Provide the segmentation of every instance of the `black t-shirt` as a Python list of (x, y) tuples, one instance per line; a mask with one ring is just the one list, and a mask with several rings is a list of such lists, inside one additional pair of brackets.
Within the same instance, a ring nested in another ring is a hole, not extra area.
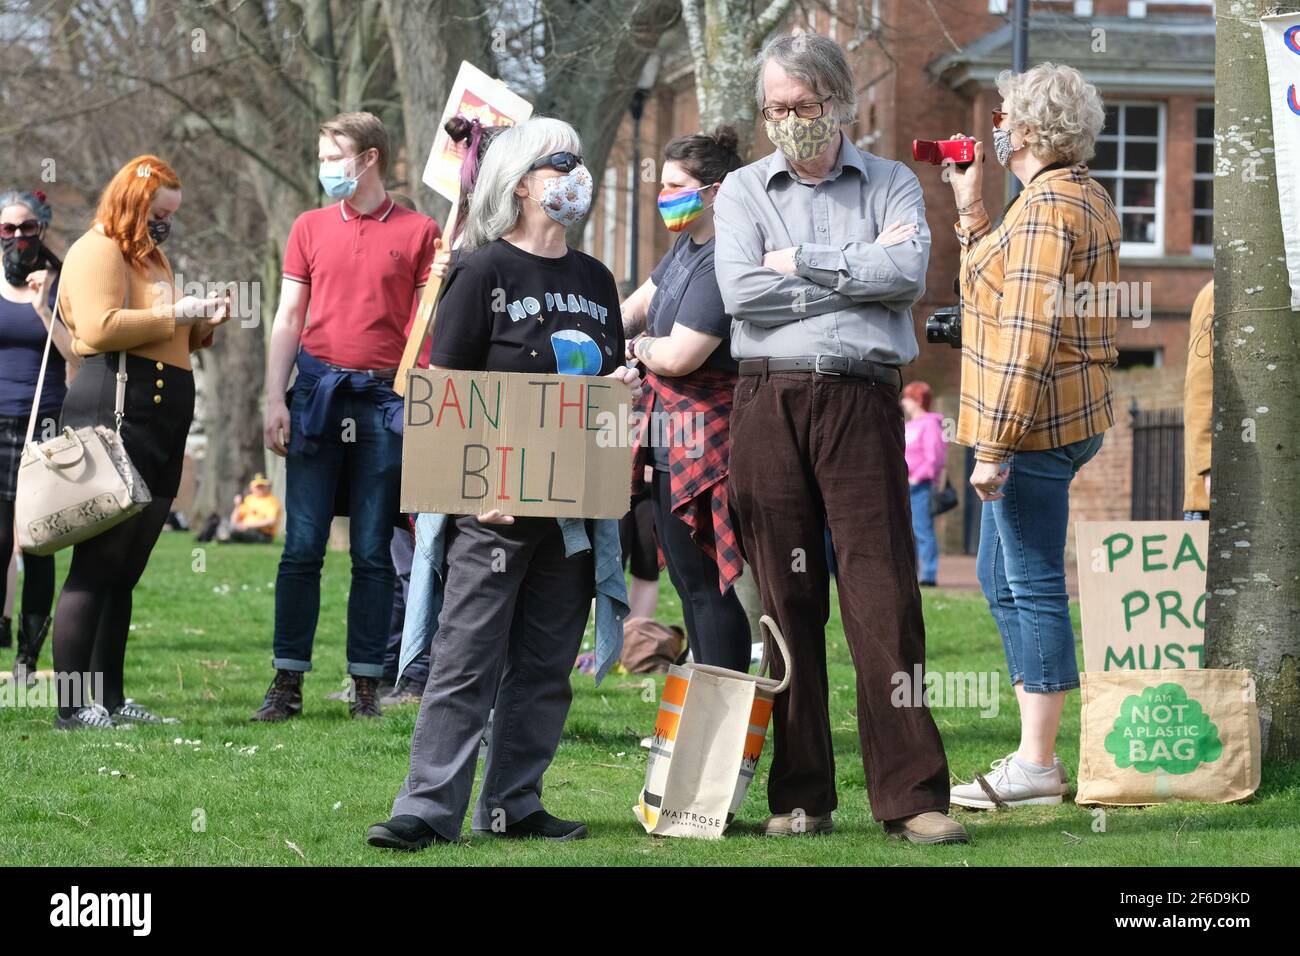
[[(654, 337), (668, 336), (677, 322), (697, 332), (721, 337), (722, 341), (700, 367), (736, 372), (739, 364), (731, 357), (729, 341), (731, 318), (725, 311), (714, 269), (714, 239), (698, 245), (685, 233), (675, 243), (651, 274), (656, 290), (647, 311), (647, 333)], [(654, 443), (652, 431), (650, 440), (653, 447), (652, 461), (655, 469), (669, 471), (668, 448)], [(660, 405), (656, 397), (653, 409), (658, 412)]]
[(719, 337), (723, 340), (700, 367), (736, 372), (738, 363), (731, 357), (729, 341), (731, 319), (725, 310), (714, 270), (714, 239), (699, 245), (683, 234), (656, 267), (651, 276), (657, 290), (647, 310), (647, 332), (654, 337), (668, 336), (677, 322), (697, 332)]
[(594, 258), (571, 248), (563, 257), (547, 258), (527, 252), (500, 238), (458, 259), (449, 271), (437, 310), (430, 360), (433, 365), (461, 370), (608, 375), (625, 362), (623, 330), (616, 282), (607, 268)]

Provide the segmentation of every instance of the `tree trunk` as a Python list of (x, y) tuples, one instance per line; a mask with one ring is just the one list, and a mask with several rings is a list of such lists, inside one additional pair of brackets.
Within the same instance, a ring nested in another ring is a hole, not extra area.
[[(682, 0), (682, 11), (692, 55), (701, 129), (709, 131), (722, 124), (734, 125), (738, 135), (740, 156), (748, 160), (752, 149), (756, 114), (755, 86), (751, 63), (768, 37), (783, 21), (793, 5), (793, 0), (772, 0), (765, 4), (755, 4), (753, 0)], [(756, 5), (763, 8), (756, 13)]]
[(1215, 306), (1214, 337), (1214, 432), (1208, 586), (1211, 593), (1206, 633), (1208, 666), (1248, 668), (1256, 679), (1265, 753), (1278, 762), (1300, 757), (1300, 475), (1300, 317), (1289, 310), (1290, 296), (1279, 213), (1268, 80), (1260, 29), (1248, 24), (1274, 5), (1272, 0), (1241, 0), (1231, 18), (1218, 20), (1216, 51)]
[(422, 4), (405, 0), (383, 0), (383, 14), (390, 41), (402, 107), (406, 174), (403, 191), (416, 203), (418, 209), (445, 222), (448, 205), (420, 181), (460, 61), (465, 59), (492, 76), (497, 68), (491, 47), (490, 25), (481, 0), (426, 0)]

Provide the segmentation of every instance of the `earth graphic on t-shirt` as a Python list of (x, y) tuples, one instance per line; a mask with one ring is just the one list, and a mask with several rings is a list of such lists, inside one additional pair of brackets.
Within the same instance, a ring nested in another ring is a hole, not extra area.
[(555, 354), (558, 374), (596, 375), (600, 373), (603, 363), (603, 358), (599, 347), (591, 337), (579, 330), (562, 330), (551, 334), (550, 341)]

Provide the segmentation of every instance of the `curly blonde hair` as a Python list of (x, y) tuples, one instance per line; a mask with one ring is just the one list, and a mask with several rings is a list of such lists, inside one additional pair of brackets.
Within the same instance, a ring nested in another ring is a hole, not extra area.
[(1045, 162), (1083, 163), (1094, 155), (1096, 139), (1104, 125), (1105, 113), (1101, 97), (1093, 84), (1087, 82), (1077, 70), (1069, 66), (1044, 62), (1020, 74), (1004, 71), (998, 75), (996, 83), (1007, 112), (1007, 128), (1019, 130), (1035, 156)]

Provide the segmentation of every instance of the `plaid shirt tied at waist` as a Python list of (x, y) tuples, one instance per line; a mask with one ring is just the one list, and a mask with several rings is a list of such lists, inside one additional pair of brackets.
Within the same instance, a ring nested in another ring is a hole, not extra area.
[(638, 409), (642, 421), (634, 436), (632, 489), (634, 494), (644, 488), (644, 468), (653, 462), (653, 450), (649, 440), (656, 395), (660, 406), (657, 412), (673, 425), (663, 437), (670, 440), (668, 455), (671, 511), (685, 521), (697, 546), (718, 565), (720, 588), (723, 594), (743, 571), (743, 561), (731, 519), (728, 496), (729, 452), (729, 422), (736, 380), (735, 373), (712, 369), (701, 369), (683, 377), (662, 377), (646, 370), (646, 385)]

